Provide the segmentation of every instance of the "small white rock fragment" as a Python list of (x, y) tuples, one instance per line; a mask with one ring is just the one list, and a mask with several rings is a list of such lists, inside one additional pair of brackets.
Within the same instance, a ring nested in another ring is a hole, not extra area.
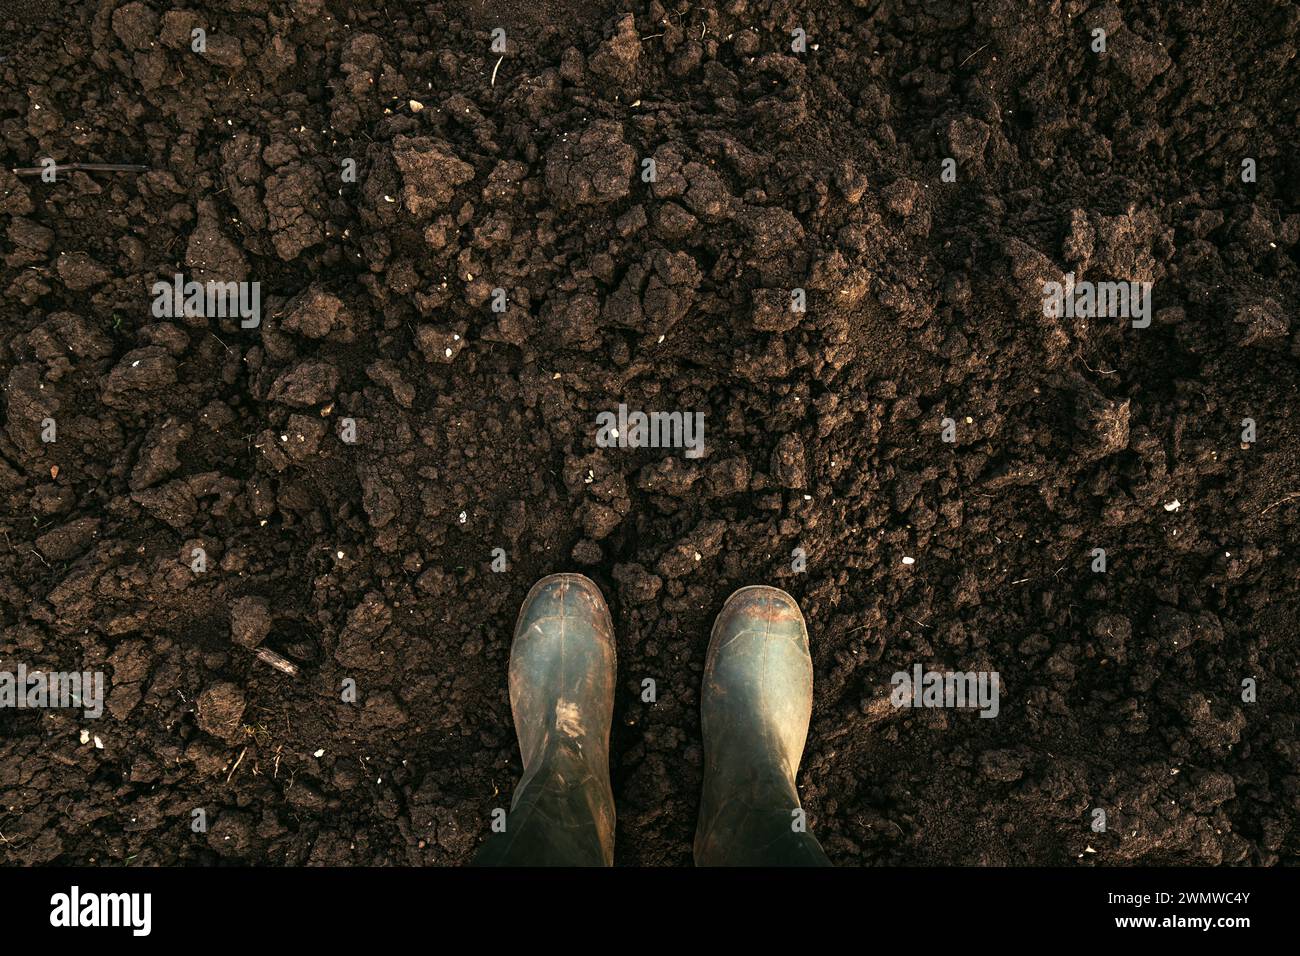
[(322, 748), (314, 752), (313, 756), (317, 758), (321, 757), (325, 754), (325, 750)]
[(1164, 510), (1171, 512), (1178, 510), (1182, 503), (1177, 499), (1175, 499), (1171, 502), (1164, 504)]
[(911, 565), (915, 563), (915, 558), (908, 556), (904, 556), (902, 559), (902, 563), (905, 565)]
[(90, 742), (90, 735), (88, 731), (84, 729), (80, 730), (80, 743), (84, 745)]
[(100, 750), (104, 749), (104, 744), (100, 737), (96, 735), (93, 739), (95, 748)]

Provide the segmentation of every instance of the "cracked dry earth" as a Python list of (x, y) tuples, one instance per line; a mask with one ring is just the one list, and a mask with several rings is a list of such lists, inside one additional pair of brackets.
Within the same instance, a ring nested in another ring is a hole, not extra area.
[[(395, 3), (98, 1), (0, 4), (0, 382), (0, 669), (102, 670), (106, 711), (0, 709), (0, 859), (9, 864), (461, 864), (469, 861), (520, 772), (504, 677), (518, 602), (541, 574), (578, 569), (601, 584), (617, 624), (620, 674), (612, 757), (620, 863), (687, 865), (701, 784), (698, 688), (712, 616), (735, 587), (767, 581), (798, 597), (812, 633), (816, 705), (799, 782), (811, 828), (836, 864), (1271, 864), (1298, 861), (1300, 550), (1297, 70), (1295, 2), (872, 2)], [(892, 708), (890, 675), (913, 666), (1001, 674), (1000, 714)], [(1153, 283), (1153, 322), (1045, 317), (1040, 290), (1063, 276)], [(705, 453), (597, 447), (595, 418), (618, 407), (706, 414)], [(178, 273), (197, 281), (259, 282), (262, 321), (152, 314), (150, 287)], [(14, 175), (44, 160), (148, 165), (146, 172)], [(292, 676), (257, 657), (262, 648), (291, 663)], [(785, 308), (793, 288), (806, 290), (806, 313)]]

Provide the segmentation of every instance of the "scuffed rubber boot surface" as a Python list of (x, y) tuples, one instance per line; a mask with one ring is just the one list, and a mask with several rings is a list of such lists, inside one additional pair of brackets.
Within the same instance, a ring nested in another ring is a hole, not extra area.
[(516, 625), (509, 666), (510, 700), (524, 768), (502, 833), (492, 835), (474, 861), (479, 865), (540, 866), (593, 866), (613, 864), (615, 812), (607, 764), (616, 668), (616, 647), (609, 613), (598, 586), (580, 574), (555, 574), (542, 579), (528, 592)]
[(726, 601), (715, 622), (706, 659), (701, 698), (705, 760), (704, 785), (694, 850), (695, 862), (701, 866), (779, 866), (830, 865), (817, 840), (802, 830), (802, 815), (795, 782), (811, 715), (813, 674), (806, 627), (797, 602), (783, 590), (765, 586), (742, 587)]

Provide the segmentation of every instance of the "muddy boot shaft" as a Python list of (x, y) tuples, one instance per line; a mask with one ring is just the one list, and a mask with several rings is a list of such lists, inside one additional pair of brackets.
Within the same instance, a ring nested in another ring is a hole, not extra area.
[(707, 654), (701, 696), (704, 755), (704, 785), (694, 850), (696, 864), (702, 866), (737, 865), (765, 866), (830, 865), (818, 842), (805, 830), (795, 780), (807, 736), (812, 704), (812, 666), (805, 623), (796, 601), (782, 590), (765, 586), (742, 587), (726, 601), (715, 622)]
[(509, 665), (509, 695), (524, 768), (502, 833), (492, 835), (474, 861), (480, 865), (612, 865), (615, 815), (608, 765), (616, 665), (616, 647), (609, 613), (598, 587), (581, 574), (556, 574), (542, 579), (528, 592), (516, 625)]

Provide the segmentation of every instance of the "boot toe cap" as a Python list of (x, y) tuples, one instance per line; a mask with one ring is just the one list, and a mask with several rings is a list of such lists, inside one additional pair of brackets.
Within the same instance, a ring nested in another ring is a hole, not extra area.
[(586, 576), (575, 573), (561, 573), (545, 576), (531, 588), (521, 608), (516, 627), (516, 635), (522, 634), (532, 625), (551, 619), (563, 620), (566, 624), (589, 626), (603, 638), (612, 639), (612, 626), (608, 609), (599, 587)]
[(709, 655), (711, 659), (728, 647), (745, 639), (762, 641), (773, 637), (791, 640), (806, 655), (809, 651), (806, 625), (798, 602), (784, 590), (766, 585), (743, 587), (733, 593), (724, 604), (716, 619), (710, 644)]

